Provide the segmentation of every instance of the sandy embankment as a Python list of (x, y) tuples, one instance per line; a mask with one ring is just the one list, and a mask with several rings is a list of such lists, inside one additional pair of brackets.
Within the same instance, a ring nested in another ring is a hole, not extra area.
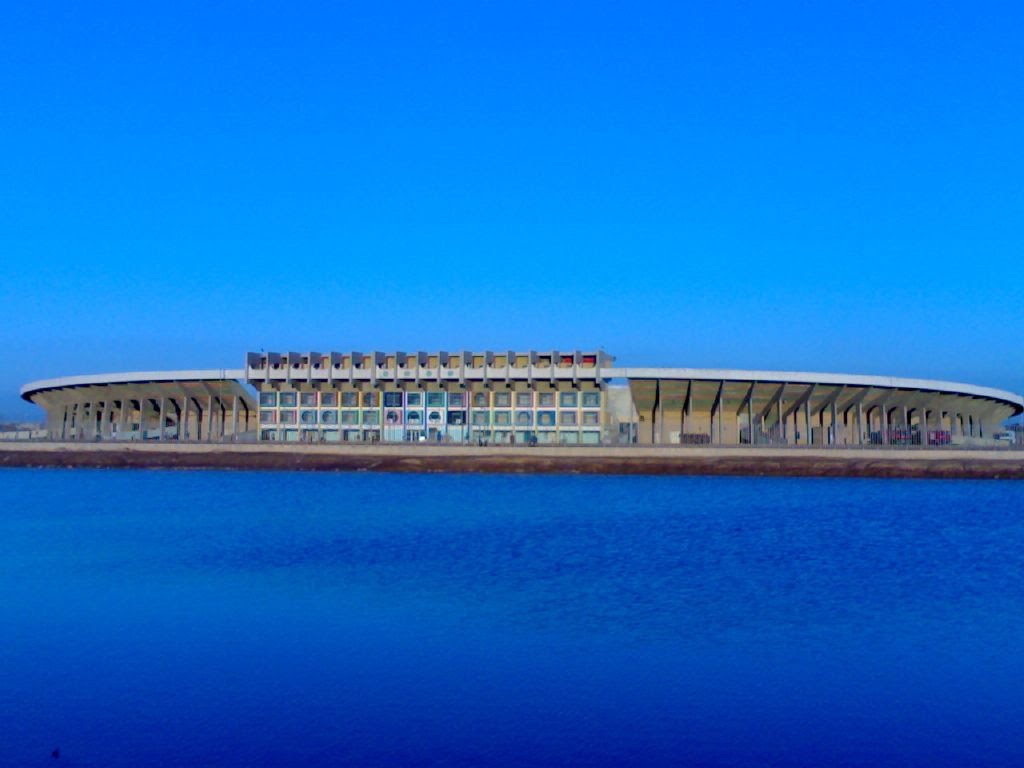
[(396, 445), (286, 445), (222, 444), (0, 443), (0, 466), (49, 467), (380, 471), (417, 472), (747, 475), (881, 477), (978, 478), (1024, 478), (1024, 452), (1003, 450), (913, 449), (909, 450), (784, 448), (630, 447), (495, 447)]

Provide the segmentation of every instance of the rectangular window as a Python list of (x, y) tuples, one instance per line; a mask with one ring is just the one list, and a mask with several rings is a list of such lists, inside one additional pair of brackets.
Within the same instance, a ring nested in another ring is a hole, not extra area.
[(260, 424), (272, 424), (276, 422), (276, 412), (271, 410), (261, 410), (260, 413)]
[(473, 411), (472, 416), (472, 423), (475, 425), (485, 426), (489, 424), (489, 411)]
[(585, 411), (583, 414), (583, 424), (590, 426), (600, 424), (600, 413), (596, 411)]
[(317, 403), (317, 393), (313, 392), (302, 392), (300, 395), (300, 405), (306, 407), (316, 407)]
[(362, 405), (365, 407), (375, 407), (379, 405), (379, 393), (375, 391), (368, 391), (363, 393), (362, 400)]
[(577, 407), (578, 398), (576, 392), (561, 392), (559, 398), (560, 406), (564, 408), (568, 407), (573, 408)]
[(358, 399), (358, 392), (350, 391), (341, 392), (340, 400), (343, 407), (358, 407), (359, 404)]
[(494, 414), (494, 425), (507, 426), (511, 424), (511, 414), (507, 411), (496, 411)]
[(443, 407), (445, 402), (444, 392), (433, 391), (433, 392), (426, 392), (426, 402), (428, 407)]
[(577, 426), (577, 415), (575, 411), (561, 411), (559, 421), (561, 426)]
[(600, 407), (601, 403), (601, 392), (584, 392), (582, 395), (582, 407)]
[(320, 403), (322, 407), (333, 407), (337, 405), (337, 393), (333, 391), (321, 392)]
[(359, 415), (358, 411), (352, 410), (346, 410), (341, 412), (341, 424), (353, 425), (359, 423)]
[(317, 410), (302, 410), (300, 414), (301, 424), (317, 424)]
[(537, 424), (540, 426), (555, 426), (555, 411), (539, 411), (537, 414)]
[(495, 407), (511, 407), (511, 392), (494, 392), (494, 403)]
[(421, 407), (423, 404), (423, 394), (420, 392), (408, 392), (406, 396), (406, 402), (408, 407)]
[(554, 407), (555, 403), (555, 397), (553, 392), (542, 392), (538, 394), (538, 405), (541, 407)]
[(489, 406), (489, 398), (487, 392), (478, 392), (473, 394), (473, 406), (485, 408)]
[(294, 407), (297, 403), (296, 392), (281, 392), (279, 399), (281, 407)]
[(362, 423), (368, 425), (374, 425), (379, 424), (379, 412), (375, 410), (364, 410), (362, 413)]
[(402, 408), (402, 392), (389, 391), (384, 393), (383, 396), (384, 406), (388, 408)]
[(450, 410), (447, 415), (447, 423), (450, 425), (462, 425), (466, 423), (466, 412), (462, 410)]
[(448, 396), (448, 404), (449, 408), (464, 408), (466, 400), (466, 393), (462, 392), (451, 392)]
[(516, 392), (515, 403), (517, 408), (530, 408), (533, 404), (533, 392)]
[(533, 415), (531, 411), (517, 411), (515, 415), (515, 424), (518, 426), (531, 426), (533, 421), (532, 417)]
[(280, 411), (280, 422), (284, 424), (295, 424), (297, 419), (296, 418), (296, 412), (293, 410), (286, 411)]
[(273, 407), (277, 405), (277, 393), (272, 391), (270, 392), (260, 392), (260, 406), (267, 407)]
[(321, 413), (321, 422), (325, 424), (336, 424), (338, 415), (337, 411), (333, 410), (328, 410)]

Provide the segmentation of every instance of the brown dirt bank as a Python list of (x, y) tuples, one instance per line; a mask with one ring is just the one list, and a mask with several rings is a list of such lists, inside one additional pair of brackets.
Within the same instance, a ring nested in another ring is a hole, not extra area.
[(299, 446), (213, 445), (19, 444), (0, 447), (0, 467), (49, 467), (359, 471), (582, 474), (834, 476), (838, 477), (1024, 479), (1024, 454), (993, 451), (920, 451), (780, 449), (708, 449), (492, 448), (393, 446)]

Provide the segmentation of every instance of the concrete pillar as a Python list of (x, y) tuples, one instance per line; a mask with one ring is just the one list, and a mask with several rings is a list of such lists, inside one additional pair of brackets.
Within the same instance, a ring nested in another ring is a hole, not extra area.
[(183, 397), (183, 402), (179, 424), (179, 441), (187, 440), (191, 438), (190, 427), (189, 422), (191, 414), (190, 399), (187, 395)]
[(754, 428), (752, 404), (752, 391), (748, 394), (747, 403), (748, 439), (751, 446), (755, 444)]
[(210, 395), (208, 399), (208, 406), (206, 416), (205, 440), (209, 442), (214, 439), (214, 396)]
[(885, 446), (890, 444), (889, 433), (888, 406), (883, 404), (881, 407), (880, 415), (881, 423), (882, 442)]
[(810, 405), (810, 397), (804, 402), (804, 416), (806, 437), (805, 440), (805, 445), (809, 446), (813, 445), (813, 438)]
[(232, 398), (231, 421), (231, 429), (232, 441), (237, 440), (239, 417), (239, 399), (237, 395)]
[(165, 438), (165, 429), (166, 419), (167, 401), (167, 397), (161, 397), (159, 403), (159, 434), (158, 439), (162, 442)]
[(857, 418), (858, 445), (864, 445), (864, 431), (863, 408), (862, 402), (857, 404), (857, 413), (856, 420)]
[(660, 445), (665, 443), (664, 426), (663, 398), (662, 393), (662, 384), (660, 380), (656, 382), (657, 402), (657, 441)]

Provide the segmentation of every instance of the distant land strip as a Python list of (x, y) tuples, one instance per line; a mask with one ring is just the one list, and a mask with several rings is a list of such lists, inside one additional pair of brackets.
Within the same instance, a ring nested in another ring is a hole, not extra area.
[(281, 470), (551, 474), (791, 476), (905, 478), (1024, 479), (1024, 452), (1012, 450), (761, 448), (657, 447), (546, 447), (415, 445), (302, 445), (167, 443), (0, 443), (0, 467)]

